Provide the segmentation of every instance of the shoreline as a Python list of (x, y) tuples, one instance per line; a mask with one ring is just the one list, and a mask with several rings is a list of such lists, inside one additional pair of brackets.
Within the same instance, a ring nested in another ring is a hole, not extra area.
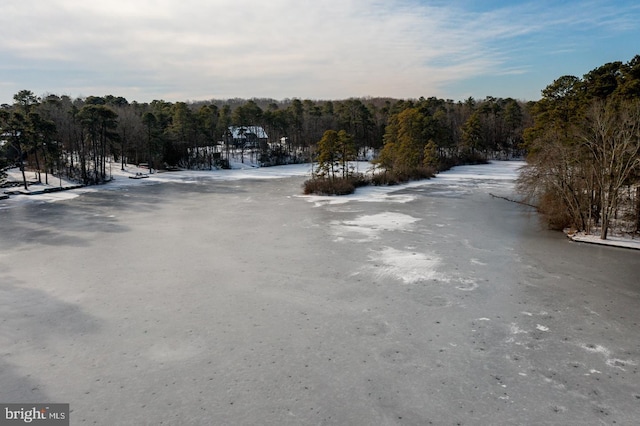
[(599, 235), (587, 234), (580, 232), (572, 233), (567, 231), (563, 231), (567, 237), (573, 242), (614, 247), (636, 250), (640, 250), (640, 239), (628, 238), (617, 236), (610, 236), (605, 240), (600, 239)]
[[(149, 170), (132, 165), (128, 165), (124, 171), (119, 169), (113, 170), (112, 180), (100, 185), (80, 185), (75, 182), (63, 180), (56, 185), (32, 184), (35, 188), (31, 190), (5, 188), (0, 194), (0, 201), (13, 203), (23, 196), (28, 200), (44, 202), (54, 202), (79, 196), (84, 193), (104, 189), (115, 189), (131, 185), (138, 185), (142, 183), (160, 183), (175, 180), (179, 181), (192, 176), (204, 176), (227, 180), (250, 178), (280, 178), (296, 176), (306, 176), (309, 172), (309, 164), (290, 165), (261, 168), (256, 168), (251, 165), (238, 163), (229, 170), (214, 170), (198, 171), (184, 170), (149, 174)], [(563, 231), (567, 237), (574, 242), (636, 250), (640, 250), (640, 239), (611, 236), (606, 240), (602, 240), (596, 235)], [(468, 166), (456, 166), (449, 170), (437, 174), (434, 178), (381, 188), (377, 186), (377, 190), (386, 189), (390, 192), (400, 190), (405, 186), (428, 185), (448, 178), (448, 175), (455, 175), (461, 168), (474, 167), (482, 168), (482, 165)], [(135, 178), (143, 174), (146, 179)], [(11, 181), (17, 181), (14, 177)], [(6, 208), (0, 205), (0, 209)], [(356, 188), (356, 193), (360, 190)], [(315, 197), (324, 198), (316, 195)]]

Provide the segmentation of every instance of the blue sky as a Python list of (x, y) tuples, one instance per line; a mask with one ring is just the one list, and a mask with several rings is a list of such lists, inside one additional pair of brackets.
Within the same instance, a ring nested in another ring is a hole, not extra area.
[(157, 99), (176, 101), (255, 97), (317, 99), (343, 99), (351, 97), (384, 96), (400, 98), (437, 97), (458, 100), (490, 96), (537, 100), (541, 90), (555, 79), (566, 74), (581, 76), (604, 63), (618, 60), (626, 62), (640, 52), (640, 6), (636, 1), (616, 0), (566, 1), (430, 0), (140, 0), (3, 0), (0, 15), (0, 103), (12, 103), (12, 95), (25, 88), (39, 95), (50, 93), (75, 97), (110, 94), (141, 102)]

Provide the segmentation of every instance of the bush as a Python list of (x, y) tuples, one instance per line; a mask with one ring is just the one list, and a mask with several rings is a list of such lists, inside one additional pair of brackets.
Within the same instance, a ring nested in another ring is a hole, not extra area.
[(371, 183), (376, 186), (395, 185), (399, 183), (396, 176), (394, 172), (388, 171), (387, 171), (373, 175), (371, 179)]
[(395, 185), (415, 180), (420, 180), (432, 178), (436, 175), (436, 170), (431, 167), (419, 167), (409, 171), (397, 172), (390, 170), (376, 174), (370, 179), (370, 183), (377, 186), (390, 185)]
[(333, 179), (325, 178), (315, 178), (305, 181), (303, 185), (304, 194), (309, 195), (309, 194), (328, 195), (347, 195), (353, 193), (355, 190), (356, 186), (353, 178), (337, 178)]
[(571, 216), (568, 212), (568, 210), (561, 198), (557, 197), (556, 194), (551, 193), (547, 193), (542, 196), (538, 207), (540, 212), (544, 215), (549, 229), (559, 231), (571, 226), (576, 228), (576, 224), (572, 220)]
[(356, 188), (370, 185), (371, 183), (370, 179), (367, 178), (364, 174), (360, 173), (361, 174), (355, 174), (353, 175), (349, 178), (354, 186)]

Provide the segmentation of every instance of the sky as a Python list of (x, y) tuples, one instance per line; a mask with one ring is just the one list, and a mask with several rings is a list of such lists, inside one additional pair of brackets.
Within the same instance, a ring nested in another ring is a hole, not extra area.
[(461, 101), (471, 96), (479, 100), (489, 96), (527, 100), (539, 100), (541, 90), (562, 75), (582, 76), (596, 67), (612, 61), (627, 62), (640, 52), (640, 4), (635, 0), (535, 1), (501, 0), (139, 0), (2, 0), (0, 11), (0, 103), (13, 103), (13, 95), (26, 88), (39, 96), (50, 94), (78, 97), (112, 95), (146, 103), (159, 98), (170, 102), (238, 98), (252, 98), (334, 100), (356, 97), (389, 97), (406, 99), (432, 96)]

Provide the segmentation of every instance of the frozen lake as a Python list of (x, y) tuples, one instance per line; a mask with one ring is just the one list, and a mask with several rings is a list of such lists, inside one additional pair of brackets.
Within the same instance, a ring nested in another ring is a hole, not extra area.
[(365, 188), (345, 198), (300, 196), (303, 176), (257, 179), (258, 171), (223, 179), (188, 173), (163, 183), (145, 182), (56, 202), (14, 204), (0, 209), (0, 402), (70, 402), (72, 424), (125, 425), (358, 425), (635, 424), (640, 416), (640, 251), (572, 243), (561, 234), (545, 231), (528, 208), (489, 195), (511, 196), (517, 162), (457, 168), (429, 181), (393, 188)]

